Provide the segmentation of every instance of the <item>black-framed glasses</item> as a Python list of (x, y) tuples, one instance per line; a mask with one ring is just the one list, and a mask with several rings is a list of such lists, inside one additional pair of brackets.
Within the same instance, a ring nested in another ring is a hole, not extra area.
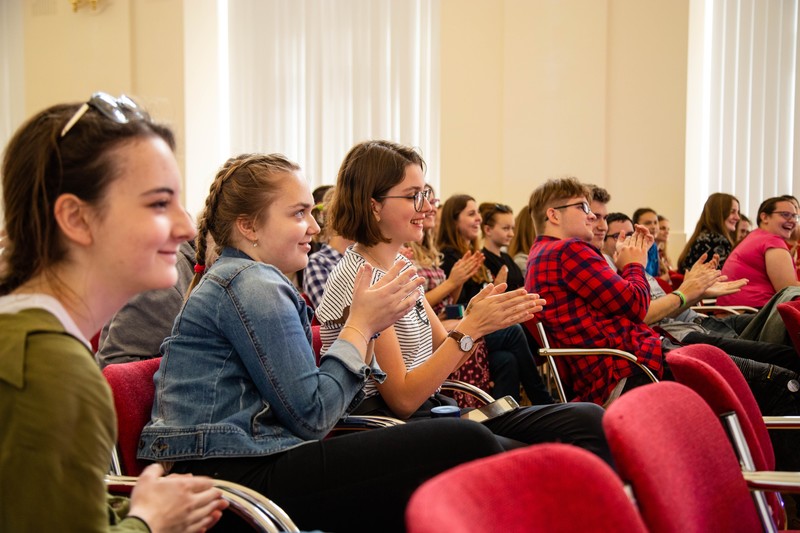
[(610, 238), (614, 240), (617, 240), (622, 233), (623, 237), (623, 238), (627, 236), (627, 232), (615, 232), (617, 233), (608, 234), (606, 235), (606, 239)]
[(584, 201), (560, 206), (553, 207), (553, 209), (563, 209), (571, 207), (578, 207), (587, 215), (591, 213), (590, 207), (588, 203)]
[(421, 212), (424, 205), (425, 200), (429, 200), (431, 192), (431, 189), (425, 189), (415, 193), (414, 195), (408, 196), (403, 196), (389, 195), (376, 198), (382, 200), (389, 198), (412, 199), (414, 203), (414, 208), (416, 212)]
[(91, 97), (88, 102), (84, 103), (69, 120), (61, 131), (60, 138), (63, 138), (83, 116), (91, 107), (107, 118), (118, 124), (126, 124), (134, 120), (148, 120), (149, 116), (145, 110), (141, 108), (130, 98), (124, 94), (117, 98), (103, 92), (96, 92)]
[(778, 214), (787, 221), (800, 222), (800, 214), (797, 214), (785, 211), (773, 211), (772, 214)]

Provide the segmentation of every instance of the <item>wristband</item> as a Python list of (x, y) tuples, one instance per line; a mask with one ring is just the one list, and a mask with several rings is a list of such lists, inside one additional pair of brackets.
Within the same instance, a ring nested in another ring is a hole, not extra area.
[(680, 291), (676, 290), (673, 290), (671, 294), (677, 295), (680, 300), (681, 307), (685, 306), (686, 304), (686, 298), (684, 294)]

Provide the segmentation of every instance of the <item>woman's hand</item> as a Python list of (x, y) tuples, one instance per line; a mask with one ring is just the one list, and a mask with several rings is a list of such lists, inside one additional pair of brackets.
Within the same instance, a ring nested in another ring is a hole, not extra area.
[(495, 285), (504, 284), (507, 282), (508, 274), (508, 266), (503, 265), (498, 272), (498, 273), (494, 280)]
[(373, 269), (369, 264), (361, 265), (354, 281), (353, 299), (348, 318), (347, 323), (362, 332), (368, 338), (392, 325), (409, 311), (415, 305), (420, 294), (417, 290), (425, 283), (425, 279), (416, 275), (416, 269), (412, 267), (408, 268), (400, 275), (401, 270), (407, 263), (398, 260), (383, 277), (370, 287)]
[(523, 289), (505, 292), (506, 288), (505, 284), (497, 285), (489, 284), (472, 299), (467, 307), (467, 315), (457, 330), (470, 334), (476, 339), (493, 332), (531, 319), (535, 313), (541, 311), (546, 302), (536, 294), (529, 294)]
[(188, 475), (172, 475), (164, 477), (164, 470), (159, 464), (153, 464), (144, 469), (131, 495), (131, 503), (129, 515), (139, 517), (147, 523), (153, 533), (172, 532), (200, 532), (211, 528), (220, 518), (223, 510), (228, 507), (228, 502), (222, 499), (222, 492), (214, 487), (212, 478)]
[(687, 302), (691, 305), (700, 300), (712, 286), (718, 282), (725, 282), (728, 278), (722, 275), (717, 268), (719, 256), (715, 254), (710, 260), (706, 262), (708, 256), (705, 252), (692, 266), (691, 270), (687, 270), (683, 281), (677, 290), (683, 293), (686, 298)]
[(481, 252), (476, 252), (468, 251), (455, 263), (448, 278), (450, 280), (457, 285), (461, 286), (477, 272), (483, 264), (485, 257)]

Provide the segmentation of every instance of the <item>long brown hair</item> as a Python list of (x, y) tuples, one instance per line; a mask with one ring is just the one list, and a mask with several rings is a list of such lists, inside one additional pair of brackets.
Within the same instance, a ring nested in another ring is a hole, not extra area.
[(530, 212), (529, 206), (526, 205), (521, 209), (516, 218), (515, 225), (515, 233), (508, 247), (508, 253), (512, 258), (521, 253), (528, 254), (536, 237), (536, 232)]
[[(469, 201), (475, 201), (473, 197), (465, 194), (456, 194), (447, 199), (442, 208), (442, 213), (439, 228), (437, 234), (437, 245), (440, 250), (447, 248), (454, 248), (462, 256), (468, 251), (479, 251), (480, 247), (478, 238), (468, 241), (459, 233), (457, 221), (461, 213), (466, 207)], [(492, 279), (486, 267), (482, 266), (472, 278), (475, 282), (490, 282)]]
[[(438, 267), (441, 263), (442, 256), (437, 247), (434, 233), (436, 228), (429, 228), (423, 230), (423, 236), (420, 242), (414, 242), (408, 243), (414, 253), (414, 263), (422, 267)], [(432, 186), (426, 184), (425, 189), (430, 189), (430, 198), (433, 199), (435, 192)]]
[(52, 272), (53, 266), (64, 260), (67, 250), (54, 215), (53, 207), (58, 197), (64, 194), (73, 194), (102, 213), (104, 200), (108, 187), (120, 174), (119, 164), (115, 158), (114, 149), (126, 143), (150, 137), (162, 138), (174, 151), (174, 136), (169, 128), (153, 123), (147, 116), (137, 117), (124, 124), (120, 124), (102, 115), (91, 106), (62, 138), (61, 131), (82, 104), (75, 103), (55, 105), (35, 115), (20, 127), (7, 145), (2, 167), (5, 244), (0, 271), (0, 295), (8, 294), (37, 275), (42, 274), (49, 277), (54, 284), (60, 284)]
[(706, 232), (715, 233), (724, 236), (730, 243), (733, 248), (736, 241), (735, 236), (725, 225), (725, 221), (730, 215), (734, 200), (737, 204), (741, 203), (733, 196), (726, 193), (712, 193), (705, 203), (703, 210), (693, 233), (684, 247), (678, 259), (677, 265), (680, 270), (685, 260), (701, 233)]
[[(213, 238), (217, 254), (223, 247), (232, 246), (236, 222), (241, 217), (249, 218), (255, 225), (263, 220), (269, 207), (276, 197), (280, 189), (281, 175), (298, 171), (301, 167), (280, 154), (243, 154), (227, 160), (217, 174), (210, 187), (203, 212), (200, 217), (196, 239), (196, 265), (205, 266), (208, 236)], [(198, 284), (204, 273), (201, 269), (196, 269), (201, 271), (196, 273), (187, 291), (187, 295)]]

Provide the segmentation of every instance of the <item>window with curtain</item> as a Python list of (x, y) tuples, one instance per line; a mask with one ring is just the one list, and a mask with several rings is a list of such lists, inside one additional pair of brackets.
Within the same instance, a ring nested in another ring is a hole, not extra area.
[(383, 138), (418, 147), (429, 166), (428, 178), (438, 180), (439, 136), (438, 100), (439, 96), (438, 67), (438, 0), (236, 0), (228, 3), (227, 73), (228, 79), (229, 153), (255, 152), (280, 152), (299, 162), (312, 186), (334, 182), (342, 159), (354, 143), (373, 138)]
[(800, 193), (800, 147), (796, 132), (799, 125), (796, 115), (797, 103), (798, 0), (691, 0), (687, 113), (686, 231), (691, 233), (710, 192), (727, 192), (739, 198), (742, 212), (752, 218), (763, 200), (774, 195)]

